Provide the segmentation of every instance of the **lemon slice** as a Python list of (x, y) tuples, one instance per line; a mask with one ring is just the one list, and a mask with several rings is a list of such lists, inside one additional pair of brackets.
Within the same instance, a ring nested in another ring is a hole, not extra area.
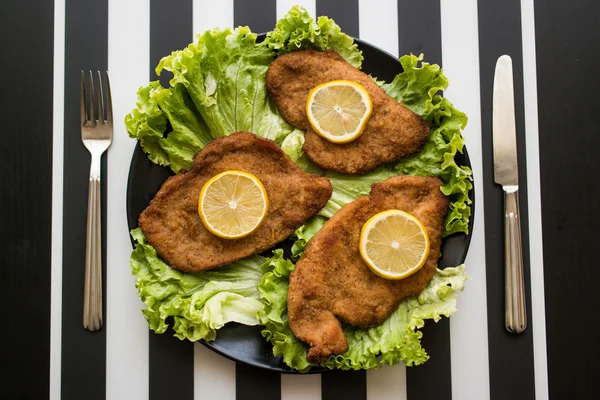
[(242, 171), (230, 170), (216, 175), (206, 182), (201, 191), (199, 198), (198, 211), (203, 224), (211, 233), (222, 238), (235, 239), (247, 236), (257, 229), (266, 216), (268, 208), (268, 199), (266, 191), (260, 180), (253, 175)]
[(402, 279), (418, 271), (424, 264), (428, 258), (430, 246), (429, 239), (425, 228), (419, 220), (411, 214), (398, 210), (389, 210), (379, 213), (370, 218), (363, 226), (361, 231), (359, 248), (362, 258), (375, 274), (387, 279)]
[(362, 133), (372, 112), (372, 102), (367, 91), (363, 86), (356, 82), (344, 80), (336, 80), (316, 86), (309, 94), (306, 107), (307, 117), (314, 131), (328, 141), (335, 143), (347, 143), (359, 137)]

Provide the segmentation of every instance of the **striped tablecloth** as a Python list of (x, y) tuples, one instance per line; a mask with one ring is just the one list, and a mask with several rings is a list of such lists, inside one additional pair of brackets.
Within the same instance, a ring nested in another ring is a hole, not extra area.
[[(597, 362), (585, 357), (585, 344), (591, 345), (594, 331), (582, 329), (575, 337), (565, 323), (570, 314), (584, 319), (587, 309), (575, 310), (577, 301), (559, 297), (580, 290), (583, 307), (592, 305), (591, 282), (599, 273), (588, 269), (575, 272), (575, 283), (563, 269), (570, 260), (559, 247), (564, 242), (568, 253), (581, 263), (594, 261), (585, 253), (592, 242), (579, 242), (575, 233), (587, 222), (573, 215), (572, 207), (598, 208), (598, 188), (586, 188), (584, 175), (594, 164), (576, 157), (567, 161), (556, 155), (558, 146), (575, 153), (578, 147), (598, 146), (598, 102), (580, 104), (589, 122), (576, 125), (556, 108), (564, 102), (579, 102), (573, 90), (598, 90), (597, 72), (576, 63), (591, 54), (577, 38), (587, 36), (597, 52), (600, 36), (582, 4), (569, 6), (543, 0), (535, 0), (197, 0), (57, 0), (50, 2), (9, 0), (1, 29), (8, 48), (1, 62), (6, 84), (0, 112), (11, 131), (2, 133), (2, 195), (3, 199), (2, 270), (3, 291), (10, 299), (3, 334), (4, 385), (8, 398), (95, 399), (376, 399), (541, 399), (587, 393)], [(125, 208), (128, 168), (136, 142), (129, 138), (121, 121), (135, 105), (137, 88), (156, 78), (154, 69), (160, 58), (189, 44), (196, 34), (214, 27), (248, 25), (255, 33), (266, 32), (295, 4), (303, 5), (313, 16), (328, 15), (346, 32), (396, 55), (424, 53), (426, 61), (441, 64), (451, 83), (445, 95), (470, 118), (464, 133), (475, 180), (475, 221), (466, 267), (471, 279), (459, 299), (459, 310), (453, 317), (425, 327), (423, 343), (431, 358), (424, 366), (408, 368), (402, 365), (375, 370), (301, 375), (275, 373), (237, 364), (197, 343), (182, 342), (170, 335), (149, 333), (128, 263), (131, 250)], [(509, 53), (514, 64), (524, 258), (529, 326), (522, 335), (511, 335), (504, 330), (502, 190), (492, 182), (491, 111), (493, 71), (498, 56)], [(94, 334), (81, 328), (89, 155), (81, 143), (79, 125), (79, 72), (83, 70), (110, 70), (115, 122), (115, 139), (103, 162), (105, 203), (105, 327)], [(555, 193), (562, 188), (575, 195), (578, 189), (588, 193), (565, 203)], [(578, 128), (560, 140), (561, 128)], [(586, 128), (596, 136), (585, 138), (578, 133)], [(597, 211), (586, 214), (590, 221), (598, 223)], [(587, 34), (578, 34), (578, 22)]]

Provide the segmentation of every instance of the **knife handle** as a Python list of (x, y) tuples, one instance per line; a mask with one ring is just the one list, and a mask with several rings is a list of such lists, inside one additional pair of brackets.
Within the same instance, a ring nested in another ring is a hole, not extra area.
[(520, 333), (525, 330), (527, 323), (524, 283), (520, 225), (519, 216), (518, 190), (505, 190), (505, 305), (506, 311), (505, 326), (508, 331), (514, 333)]

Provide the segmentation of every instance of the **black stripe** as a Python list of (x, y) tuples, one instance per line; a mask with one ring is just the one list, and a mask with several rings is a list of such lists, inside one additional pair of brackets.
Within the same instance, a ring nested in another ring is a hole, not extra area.
[[(452, 399), (451, 380), (450, 337), (450, 325), (448, 319), (443, 319), (437, 323), (428, 320), (422, 330), (423, 334), (422, 343), (430, 358), (426, 363), (420, 366), (407, 368), (407, 395), (409, 399), (422, 398)], [(416, 1), (398, 0), (398, 29), (399, 55), (411, 54), (419, 55), (423, 52), (425, 61), (442, 65), (441, 16), (440, 0), (430, 0)], [(431, 385), (431, 376), (435, 376), (436, 384)]]
[[(488, 320), (488, 332), (491, 399), (533, 399), (535, 395), (531, 309), (531, 296), (530, 289), (528, 219), (524, 114), (522, 44), (520, 0), (509, 0), (502, 2), (480, 1), (478, 7), (482, 130), (482, 143), (484, 200)], [(492, 98), (494, 71), (497, 58), (504, 54), (510, 55), (513, 61), (515, 102), (519, 172), (519, 194), (524, 268), (526, 283), (528, 326), (524, 332), (518, 335), (509, 334), (505, 328), (504, 287), (504, 243), (503, 236), (504, 224), (502, 188), (493, 182), (492, 115)]]
[[(182, 341), (172, 335), (174, 330), (170, 329), (163, 334), (149, 333), (149, 398), (159, 400), (168, 398), (187, 399), (192, 399), (194, 392), (194, 356), (193, 343), (188, 341)], [(152, 80), (157, 79), (155, 68), (161, 58), (187, 46), (193, 40), (192, 15), (192, 0), (150, 0), (150, 71)], [(168, 86), (169, 74), (164, 72), (161, 77), (162, 86)]]
[(398, 23), (399, 47), (400, 55), (410, 54), (411, 53), (417, 55), (424, 53), (424, 58), (427, 62), (434, 63), (441, 65), (442, 61), (441, 22), (441, 11), (440, 0), (421, 0), (417, 1), (407, 0), (398, 0)]
[[(238, 400), (260, 398), (266, 400), (275, 400), (280, 399), (281, 387), (280, 378), (280, 374), (273, 372), (247, 366), (240, 364), (236, 364), (236, 397)], [(276, 21), (276, 0), (234, 0), (234, 26), (249, 26), (252, 31), (258, 33), (262, 33), (270, 31), (274, 28)]]
[(236, 400), (253, 400), (257, 399), (266, 400), (279, 400), (281, 396), (280, 373), (278, 373), (242, 364), (236, 364)]
[[(193, 26), (192, 14), (193, 4), (192, 0), (150, 0), (150, 79), (153, 80), (159, 79), (155, 72), (155, 68), (160, 60), (164, 57), (170, 55), (173, 51), (183, 49), (193, 41)], [(160, 78), (161, 84), (165, 87), (169, 86), (168, 82), (172, 76), (168, 71), (163, 71)]]
[(316, 0), (316, 10), (317, 16), (326, 16), (333, 19), (341, 28), (342, 32), (357, 38), (359, 37), (359, 11), (358, 0)]
[(598, 29), (599, 1), (564, 2), (535, 0), (539, 126), (540, 168), (544, 249), (544, 270), (549, 390), (550, 398), (593, 398), (597, 396), (597, 376), (600, 369), (596, 340), (600, 335), (600, 325), (597, 321), (597, 286), (600, 281), (600, 271), (595, 250), (598, 227), (600, 223), (600, 189), (597, 183), (597, 162), (600, 145), (600, 101), (597, 94), (600, 83), (597, 67), (600, 63), (598, 52), (600, 33)]
[(0, 167), (0, 225), (0, 292), (7, 302), (3, 319), (1, 361), (6, 366), (2, 378), (2, 398), (47, 398), (49, 389), (50, 355), (50, 308), (52, 169), (53, 76), (54, 2), (42, 2), (10, 0), (2, 2), (2, 15), (0, 19), (0, 35), (3, 39), (2, 60), (3, 90), (5, 94), (0, 101), (0, 116), (3, 120)]
[(321, 377), (322, 392), (322, 400), (332, 400), (341, 399), (350, 400), (367, 399), (366, 371), (339, 371), (335, 370), (323, 373)]
[[(407, 399), (452, 399), (451, 367), (450, 350), (450, 326), (449, 319), (444, 318), (436, 323), (431, 320), (426, 320), (426, 325), (420, 330), (424, 333), (421, 342), (423, 347), (431, 358), (425, 364), (406, 368), (407, 394)], [(431, 384), (431, 379), (435, 375), (435, 384)]]
[(234, 0), (234, 27), (247, 25), (254, 33), (265, 33), (274, 29), (276, 21), (276, 0)]
[(168, 329), (164, 334), (156, 334), (150, 331), (149, 342), (149, 398), (159, 400), (168, 398), (187, 399), (193, 399), (194, 387), (194, 362), (193, 343), (187, 341), (182, 341), (174, 337), (172, 329)]
[[(79, 106), (80, 98), (80, 75), (82, 70), (106, 71), (108, 46), (108, 0), (87, 3), (66, 0), (65, 53), (64, 147), (63, 260), (62, 337), (61, 395), (65, 399), (105, 399), (106, 341), (106, 327), (93, 333), (86, 330), (82, 326), (84, 268), (85, 260), (86, 224), (90, 155), (81, 142)], [(106, 295), (106, 184), (107, 183), (106, 152), (102, 159), (102, 228), (103, 246), (102, 250), (103, 292)], [(103, 310), (106, 310), (106, 297), (103, 295)]]
[[(342, 398), (352, 400), (367, 399), (366, 371), (329, 371), (322, 374), (321, 383), (322, 400), (330, 400)], [(344, 0), (316, 0), (316, 17), (323, 15), (333, 19), (341, 28), (344, 33), (354, 37), (359, 37), (359, 14), (358, 0), (352, 0), (348, 1)]]

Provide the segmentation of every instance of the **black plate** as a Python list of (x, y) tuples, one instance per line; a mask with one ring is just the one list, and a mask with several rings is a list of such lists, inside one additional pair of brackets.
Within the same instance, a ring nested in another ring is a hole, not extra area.
[[(219, 330), (215, 341), (210, 343), (202, 342), (205, 346), (222, 355), (240, 363), (283, 373), (298, 373), (284, 364), (281, 357), (273, 357), (272, 348), (260, 334), (261, 326), (251, 327), (233, 323), (228, 324)], [(164, 167), (151, 163), (138, 144), (133, 154), (129, 172), (127, 192), (127, 210), (128, 226), (131, 231), (138, 227), (138, 217), (158, 191), (165, 180), (173, 174), (169, 168)], [(391, 82), (396, 75), (402, 71), (402, 67), (395, 57), (385, 51), (358, 39), (354, 39), (364, 54), (363, 71), (387, 82)], [(439, 261), (439, 269), (458, 265), (464, 262), (472, 235), (454, 234), (442, 239), (442, 256)], [(471, 167), (469, 158), (465, 147), (464, 154), (457, 154), (456, 160), (459, 165), (465, 165)], [(471, 218), (469, 222), (469, 232), (472, 232), (474, 209), (473, 202)], [(323, 372), (329, 370), (322, 368), (311, 368), (311, 373)], [(474, 194), (472, 190), (469, 197), (474, 200)], [(259, 35), (259, 40), (264, 39), (264, 35)]]

